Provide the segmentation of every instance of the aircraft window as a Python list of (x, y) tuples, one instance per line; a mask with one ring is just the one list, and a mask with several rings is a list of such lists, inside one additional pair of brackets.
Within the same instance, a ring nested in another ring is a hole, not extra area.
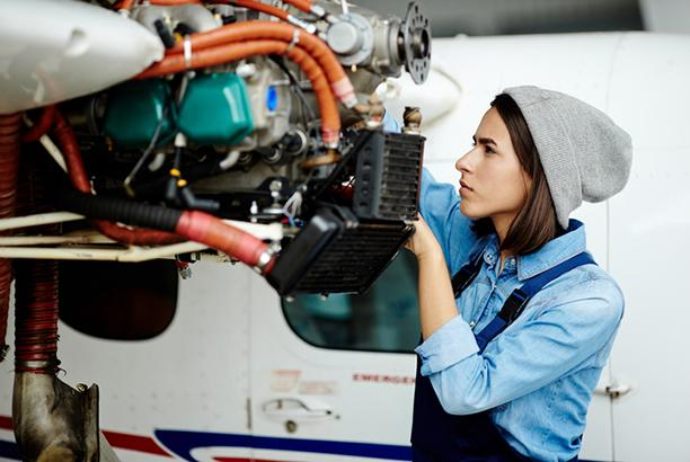
[(177, 302), (178, 282), (178, 272), (175, 262), (163, 260), (132, 264), (105, 262), (72, 262), (66, 261), (60, 263), (60, 319), (71, 327), (85, 334), (105, 339), (124, 340), (143, 340), (152, 338), (164, 332), (174, 317)]
[(283, 310), (290, 326), (304, 341), (319, 347), (342, 349), (395, 352), (411, 352), (418, 345), (420, 333), (417, 304), (417, 263), (414, 255), (406, 251), (402, 251), (365, 295), (332, 294), (324, 301), (320, 295), (298, 295), (291, 301), (283, 298)]

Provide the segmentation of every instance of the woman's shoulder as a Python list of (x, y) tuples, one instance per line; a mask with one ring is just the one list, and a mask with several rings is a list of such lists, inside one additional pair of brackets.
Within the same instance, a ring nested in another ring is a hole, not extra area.
[(623, 315), (625, 304), (624, 294), (615, 279), (606, 271), (598, 265), (588, 264), (576, 268), (560, 277), (547, 287), (549, 296), (552, 300), (551, 306), (555, 309), (564, 309), (582, 316), (601, 318), (617, 322)]

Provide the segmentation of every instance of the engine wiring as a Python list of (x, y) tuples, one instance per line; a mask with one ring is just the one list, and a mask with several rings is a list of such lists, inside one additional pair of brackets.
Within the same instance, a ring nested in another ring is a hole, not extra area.
[[(302, 84), (287, 66), (280, 56), (270, 55), (269, 57), (273, 62), (277, 64), (286, 75), (290, 81), (300, 101), (300, 110), (302, 119), (302, 123), (305, 127), (309, 127), (310, 123), (309, 121), (316, 121), (317, 119), (316, 115), (311, 106), (307, 100), (302, 88)], [(315, 133), (317, 144), (321, 143), (320, 133), (318, 131)]]
[(141, 169), (148, 160), (156, 147), (161, 133), (164, 122), (170, 109), (170, 105), (166, 105), (163, 110), (163, 113), (155, 129), (154, 133), (148, 146), (143, 152), (141, 157), (134, 167), (123, 181), (123, 186), (127, 194), (132, 198), (137, 196), (131, 186), (135, 178)]

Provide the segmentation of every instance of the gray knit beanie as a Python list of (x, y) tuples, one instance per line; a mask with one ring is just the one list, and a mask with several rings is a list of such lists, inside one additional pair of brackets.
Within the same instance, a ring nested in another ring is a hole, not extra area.
[(562, 93), (531, 86), (506, 88), (504, 92), (513, 98), (521, 110), (536, 145), (555, 207), (558, 221), (563, 228), (567, 230), (569, 214), (584, 201), (599, 202), (607, 199), (621, 190), (628, 180), (632, 159), (632, 146), (630, 136), (601, 111), (575, 98)]

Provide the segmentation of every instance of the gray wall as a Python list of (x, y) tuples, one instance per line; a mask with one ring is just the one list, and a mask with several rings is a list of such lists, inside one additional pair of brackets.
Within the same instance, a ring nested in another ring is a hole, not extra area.
[[(623, 30), (643, 30), (643, 21), (638, 0), (418, 0), (427, 15), (431, 18), (433, 35), (437, 37), (461, 34), (472, 35), (492, 35)], [(356, 0), (352, 3), (383, 13), (404, 16), (407, 5), (407, 0)], [(690, 3), (690, 0), (676, 0), (682, 2)]]

